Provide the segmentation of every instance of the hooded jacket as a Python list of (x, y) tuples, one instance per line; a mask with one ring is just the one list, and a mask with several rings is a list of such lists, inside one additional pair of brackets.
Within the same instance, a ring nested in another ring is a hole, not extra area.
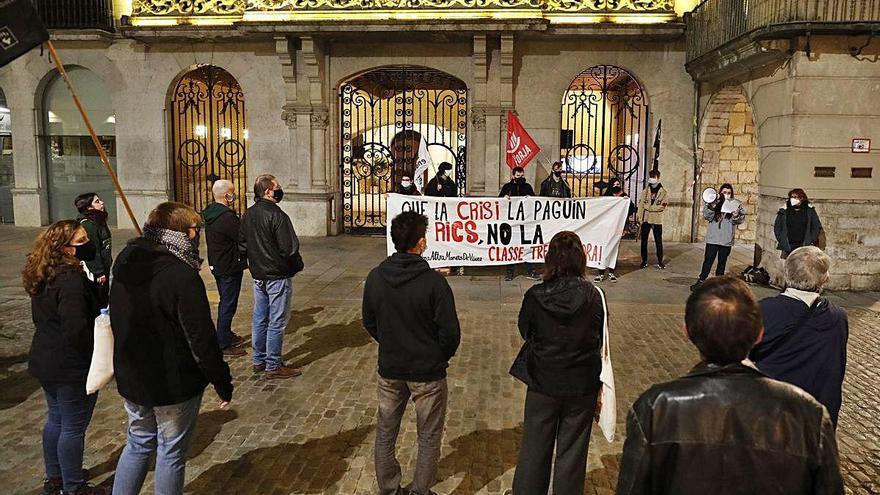
[[(848, 336), (848, 320), (846, 312), (822, 297), (806, 319), (802, 319), (810, 308), (802, 301), (782, 294), (760, 301), (764, 327), (763, 339), (753, 350), (751, 355), (760, 370), (772, 378), (798, 386), (815, 398), (827, 408), (832, 420), (836, 426), (841, 405), (842, 385), (845, 373)], [(784, 337), (790, 332), (797, 332), (788, 337)]]
[(114, 368), (118, 391), (126, 399), (141, 406), (150, 407), (176, 404), (191, 399), (211, 383), (221, 399), (227, 401), (231, 399), (233, 387), (229, 368), (224, 361), (216, 337), (205, 287), (198, 272), (176, 257), (163, 246), (141, 237), (132, 240), (120, 254), (114, 267), (114, 282), (110, 291), (111, 322), (114, 339)]
[(525, 342), (519, 356), (510, 369), (511, 374), (525, 383), (531, 389), (548, 396), (561, 398), (587, 396), (597, 392), (600, 385), (602, 334), (604, 319), (604, 311), (601, 296), (596, 288), (589, 282), (579, 277), (561, 277), (532, 287), (525, 294), (519, 316), (519, 330)]
[(797, 387), (768, 378), (746, 361), (722, 366), (703, 362), (694, 367), (688, 375), (669, 382), (652, 386), (635, 401), (627, 417), (627, 433), (620, 464), (616, 495), (651, 495), (655, 494), (704, 495), (776, 494), (781, 495), (843, 495), (844, 489), (840, 472), (836, 439), (830, 418), (822, 405)]
[[(788, 207), (790, 203), (786, 202), (786, 206), (779, 209), (774, 223), (774, 232), (777, 242), (777, 249), (787, 253), (793, 250), (789, 240), (788, 227), (787, 223)], [(817, 213), (812, 204), (806, 204), (806, 225), (804, 238), (799, 246), (806, 246), (815, 245), (818, 241), (822, 226)]]
[(241, 222), (235, 212), (227, 206), (213, 201), (209, 206), (204, 209), (201, 214), (205, 224), (208, 264), (213, 275), (220, 276), (240, 272), (247, 268), (247, 261), (240, 254), (238, 247), (238, 241)]
[(379, 344), (378, 369), (379, 375), (386, 379), (425, 382), (435, 381), (445, 378), (449, 360), (455, 355), (460, 341), (460, 328), (452, 291), (444, 277), (430, 268), (427, 262), (421, 256), (405, 253), (395, 253), (370, 272), (365, 283), (362, 312), (364, 327)]
[(99, 313), (99, 303), (94, 284), (89, 283), (80, 266), (62, 265), (57, 268), (56, 278), (37, 295), (31, 297), (32, 318), (35, 325), (35, 330), (29, 354), (29, 373), (42, 382), (85, 382), (91, 362), (93, 350), (94, 321)]

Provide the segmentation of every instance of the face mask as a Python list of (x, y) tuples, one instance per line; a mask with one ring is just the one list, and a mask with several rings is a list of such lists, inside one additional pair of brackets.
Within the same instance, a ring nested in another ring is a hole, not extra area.
[(90, 261), (94, 259), (96, 255), (96, 247), (94, 243), (90, 242), (85, 244), (74, 246), (70, 246), (75, 248), (75, 252), (74, 256), (78, 259), (82, 261)]
[(236, 195), (234, 194), (228, 194), (227, 196), (227, 200), (230, 205), (234, 203), (236, 198)]
[(654, 178), (651, 178), (647, 180), (650, 185), (655, 185), (659, 183), (659, 179)]
[(515, 177), (515, 182), (519, 184), (525, 183), (525, 178), (523, 177), (517, 177), (516, 179)]
[(273, 198), (276, 202), (276, 203), (281, 201), (283, 197), (283, 190), (280, 188), (273, 190)]
[(553, 174), (556, 178), (561, 177), (562, 174), (561, 171), (554, 171)]
[(401, 181), (401, 185), (403, 188), (407, 188), (411, 187), (412, 183), (409, 181)]
[(446, 172), (444, 171), (439, 171), (437, 175), (440, 178), (444, 178), (446, 176)]
[(791, 198), (790, 200), (790, 204), (794, 207), (798, 207), (801, 202), (799, 198)]

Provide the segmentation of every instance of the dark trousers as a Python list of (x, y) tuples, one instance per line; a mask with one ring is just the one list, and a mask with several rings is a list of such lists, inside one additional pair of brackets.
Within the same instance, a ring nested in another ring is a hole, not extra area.
[(706, 244), (704, 259), (699, 279), (704, 281), (708, 276), (717, 255), (718, 261), (715, 274), (717, 276), (723, 276), (725, 273), (726, 265), (728, 257), (731, 251), (731, 246), (724, 246), (713, 244)]
[(220, 299), (218, 305), (217, 324), (216, 328), (218, 343), (221, 349), (225, 349), (231, 345), (233, 335), (231, 327), (237, 308), (243, 275), (243, 271), (234, 273), (214, 276), (218, 290)]
[(431, 487), (434, 483), (439, 459), (447, 405), (448, 392), (446, 379), (430, 382), (409, 382), (378, 377), (378, 408), (374, 457), (376, 477), (380, 495), (393, 495), (398, 493), (401, 480), (401, 468), (395, 454), (397, 437), (408, 400), (413, 400), (416, 415), (418, 451), (415, 470), (412, 483), (408, 488), (412, 495), (429, 495)]
[(63, 490), (72, 493), (85, 484), (82, 470), (85, 434), (95, 407), (97, 394), (86, 395), (84, 382), (61, 383), (57, 382), (43, 382), (42, 386), (48, 407), (48, 413), (42, 436), (43, 454), (47, 478), (59, 478), (63, 480)]
[(648, 237), (650, 232), (653, 232), (653, 236), (655, 242), (658, 264), (663, 264), (662, 224), (656, 224), (642, 223), (640, 232), (641, 248), (641, 260), (643, 264), (647, 263), (648, 257)]
[(553, 469), (553, 490), (555, 495), (583, 495), (589, 442), (597, 399), (597, 394), (575, 398), (554, 398), (529, 389), (526, 395), (522, 441), (513, 483), (513, 495), (545, 495), (548, 491), (555, 443), (556, 454)]

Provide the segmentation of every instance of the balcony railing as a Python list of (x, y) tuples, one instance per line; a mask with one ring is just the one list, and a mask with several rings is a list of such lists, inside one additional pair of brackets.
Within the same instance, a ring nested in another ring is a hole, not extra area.
[(52, 29), (98, 29), (108, 31), (114, 31), (114, 19), (112, 5), (112, 0), (32, 0), (39, 14), (47, 28)]
[(687, 60), (691, 61), (734, 40), (761, 30), (786, 25), (809, 24), (814, 27), (816, 32), (858, 23), (880, 23), (880, 0), (705, 0), (686, 16)]

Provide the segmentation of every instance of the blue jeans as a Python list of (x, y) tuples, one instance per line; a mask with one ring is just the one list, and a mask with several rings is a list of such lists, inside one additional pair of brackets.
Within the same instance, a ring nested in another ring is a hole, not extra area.
[(243, 272), (230, 273), (232, 274), (215, 275), (215, 279), (219, 294), (219, 299), (216, 330), (218, 343), (221, 349), (226, 349), (231, 345), (233, 336), (232, 329), (232, 322), (237, 310), (238, 303), (243, 274)]
[(183, 493), (185, 471), (186, 455), (195, 426), (203, 395), (199, 394), (184, 402), (167, 406), (144, 407), (125, 400), (124, 404), (129, 420), (129, 425), (126, 445), (118, 462), (112, 491), (114, 495), (135, 495), (139, 494), (149, 468), (151, 453), (156, 452), (155, 483), (155, 495), (178, 495)]
[(293, 285), (291, 278), (278, 280), (254, 280), (254, 305), (252, 325), (253, 365), (265, 364), (267, 371), (275, 370), (283, 365), (281, 357), (284, 333), (290, 318)]
[(48, 406), (48, 414), (43, 431), (43, 453), (47, 478), (63, 479), (63, 490), (73, 492), (85, 483), (82, 470), (85, 432), (90, 422), (98, 394), (86, 395), (84, 382), (61, 383), (56, 381), (41, 383)]

